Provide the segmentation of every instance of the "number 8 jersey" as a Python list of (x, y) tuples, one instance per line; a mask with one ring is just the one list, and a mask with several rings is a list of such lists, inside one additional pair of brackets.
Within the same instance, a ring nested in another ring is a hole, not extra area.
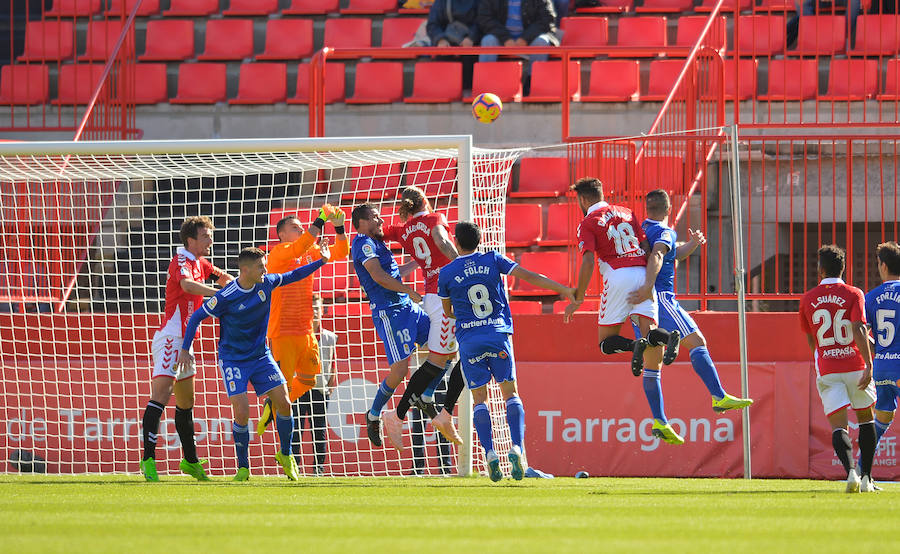
[(865, 295), (865, 307), (866, 315), (872, 327), (875, 340), (875, 354), (873, 362), (873, 372), (876, 376), (876, 380), (882, 376), (890, 376), (897, 380), (900, 376), (900, 333), (897, 328), (900, 323), (900, 281), (886, 281)]
[(602, 201), (590, 207), (587, 214), (578, 227), (578, 247), (580, 252), (592, 251), (596, 253), (601, 274), (605, 274), (608, 269), (637, 266), (646, 266), (645, 252), (640, 244), (646, 240), (645, 231), (636, 222), (632, 211), (625, 207), (612, 205)]
[(500, 274), (509, 274), (518, 264), (495, 252), (475, 253), (458, 257), (440, 270), (438, 296), (451, 299), (456, 319), (456, 335), (462, 346), (471, 337), (478, 335), (499, 334), (513, 334), (513, 326), (504, 283)]
[(852, 326), (853, 322), (866, 322), (863, 292), (858, 288), (848, 285), (841, 278), (825, 278), (817, 286), (806, 293), (801, 300), (799, 311), (801, 330), (814, 338), (816, 345), (815, 361), (818, 375), (849, 372), (865, 369), (865, 362), (854, 341)]

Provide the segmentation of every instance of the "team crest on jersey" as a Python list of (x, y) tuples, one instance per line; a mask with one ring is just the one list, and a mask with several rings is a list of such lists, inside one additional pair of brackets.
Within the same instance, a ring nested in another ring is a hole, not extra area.
[(217, 304), (218, 300), (216, 296), (211, 297), (207, 302), (207, 306), (210, 310), (215, 308)]
[(505, 351), (500, 351), (498, 354), (498, 355), (501, 359), (505, 359), (509, 356), (508, 355)]
[(261, 301), (264, 302), (266, 301), (266, 296), (264, 292), (264, 291), (261, 290), (257, 292), (257, 294)]
[(373, 257), (375, 254), (374, 249), (371, 244), (367, 244), (363, 245), (362, 250), (363, 254), (367, 257)]

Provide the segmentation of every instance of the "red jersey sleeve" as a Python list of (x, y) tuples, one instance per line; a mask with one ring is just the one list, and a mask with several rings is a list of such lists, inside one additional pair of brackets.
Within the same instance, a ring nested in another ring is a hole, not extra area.
[(176, 256), (169, 267), (168, 277), (172, 282), (177, 283), (186, 278), (192, 278), (192, 272), (187, 259), (182, 256)]
[(594, 234), (587, 229), (587, 225), (585, 225), (585, 221), (582, 221), (578, 228), (578, 249), (583, 254), (588, 251), (592, 252), (596, 251), (596, 243)]
[(400, 242), (400, 237), (402, 233), (403, 227), (401, 226), (389, 225), (384, 228), (384, 236), (385, 242), (389, 241)]
[(198, 260), (202, 275), (204, 280), (217, 273), (214, 265), (208, 260), (205, 257)]

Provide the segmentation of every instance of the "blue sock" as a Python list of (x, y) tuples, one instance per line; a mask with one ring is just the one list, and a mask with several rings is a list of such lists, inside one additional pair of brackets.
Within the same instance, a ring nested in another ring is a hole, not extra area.
[(291, 444), (294, 428), (294, 421), (293, 417), (276, 414), (276, 428), (278, 433), (280, 445), (280, 451), (283, 455), (287, 455), (291, 454)]
[(706, 347), (700, 346), (690, 350), (690, 357), (692, 364), (694, 370), (704, 383), (710, 394), (718, 399), (723, 398), (726, 394), (722, 386), (715, 366)]
[(386, 383), (386, 381), (382, 381), (379, 385), (369, 413), (374, 417), (379, 417), (385, 405), (394, 393), (394, 389), (389, 387)]
[(875, 418), (874, 421), (876, 433), (876, 453), (877, 451), (877, 447), (883, 434), (887, 431), (890, 426), (892, 422), (884, 423)]
[(492, 433), (492, 429), (489, 410), (483, 402), (473, 407), (473, 422), (478, 436), (486, 453), (493, 450)]
[(512, 396), (506, 402), (506, 414), (507, 420), (510, 430), (511, 439), (513, 444), (522, 448), (525, 428), (524, 409), (521, 399), (517, 396)]
[(249, 442), (250, 438), (248, 426), (246, 425), (239, 425), (235, 422), (233, 422), (232, 429), (232, 434), (238, 463), (238, 467), (244, 467), (249, 468)]
[(664, 405), (661, 387), (660, 372), (657, 370), (650, 370), (645, 368), (643, 371), (643, 386), (653, 417), (666, 424), (667, 420), (664, 411)]

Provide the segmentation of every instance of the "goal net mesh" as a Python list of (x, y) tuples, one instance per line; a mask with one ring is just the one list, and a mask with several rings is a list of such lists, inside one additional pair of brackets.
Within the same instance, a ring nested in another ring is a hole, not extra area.
[[(352, 207), (366, 201), (376, 205), (387, 223), (397, 223), (398, 192), (410, 184), (423, 188), (435, 211), (445, 214), (453, 227), (459, 219), (459, 190), (457, 149), (371, 150), (361, 148), (308, 152), (237, 152), (212, 154), (80, 155), (0, 156), (0, 386), (2, 392), (0, 448), (7, 462), (0, 471), (33, 470), (61, 473), (137, 473), (142, 451), (141, 417), (150, 395), (151, 337), (162, 324), (167, 268), (180, 242), (177, 232), (186, 216), (210, 216), (215, 226), (211, 263), (237, 276), (236, 255), (245, 246), (270, 247), (278, 242), (274, 224), (285, 215), (296, 215), (306, 228), (322, 203), (329, 202), (346, 210), (348, 239), (354, 235), (349, 216)], [(326, 308), (320, 326), (338, 335), (333, 361), (335, 380), (321, 410), (325, 417), (303, 417), (303, 430), (294, 446), (303, 474), (312, 475), (319, 465), (326, 475), (367, 476), (402, 475), (419, 466), (425, 474), (456, 473), (457, 453), (412, 409), (404, 431), (406, 448), (401, 455), (388, 446), (374, 449), (366, 438), (364, 414), (388, 368), (383, 347), (374, 330), (368, 303), (348, 259), (327, 264), (313, 279)], [(232, 414), (216, 362), (217, 323), (210, 319), (202, 323), (194, 344), (197, 366), (194, 418), (198, 455), (209, 460), (210, 475), (229, 475), (236, 470), (231, 430)], [(471, 162), (471, 217), (483, 230), (483, 248), (504, 252), (505, 200), (511, 169), (521, 151), (474, 149)], [(177, 474), (181, 450), (174, 423), (174, 398), (162, 418), (157, 447), (157, 466), (162, 474)], [(281, 473), (274, 458), (278, 439), (272, 425), (261, 438), (251, 431), (251, 472), (256, 475)], [(511, 442), (498, 389), (490, 392), (498, 452), (503, 460)], [(484, 470), (481, 452), (471, 433), (464, 448), (473, 448), (475, 472)], [(252, 430), (259, 413), (259, 401), (250, 393)], [(393, 243), (398, 263), (410, 259)], [(410, 277), (423, 291), (421, 270)], [(386, 408), (393, 407), (406, 385), (402, 385)], [(425, 359), (419, 353), (410, 364), (412, 370)], [(334, 242), (334, 228), (328, 224), (324, 234)]]

